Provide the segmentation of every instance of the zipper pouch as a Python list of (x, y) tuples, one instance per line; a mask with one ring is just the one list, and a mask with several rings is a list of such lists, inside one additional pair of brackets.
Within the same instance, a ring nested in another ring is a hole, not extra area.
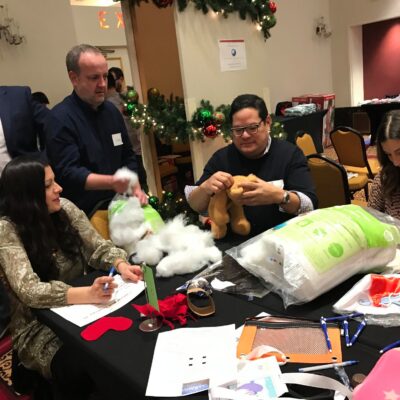
[(277, 353), (283, 353), (287, 362), (296, 363), (305, 363), (322, 364), (342, 361), (340, 329), (335, 323), (326, 323), (326, 331), (331, 344), (331, 352), (328, 348), (326, 337), (319, 321), (314, 321), (305, 319), (289, 317), (270, 316), (250, 318), (246, 320), (237, 347), (237, 358), (247, 357), (250, 353), (263, 346), (271, 347), (277, 350)]

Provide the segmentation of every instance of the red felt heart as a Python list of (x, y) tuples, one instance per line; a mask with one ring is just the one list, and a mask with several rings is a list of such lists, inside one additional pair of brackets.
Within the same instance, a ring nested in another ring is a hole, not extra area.
[(93, 341), (98, 339), (105, 333), (109, 330), (122, 331), (129, 329), (132, 326), (133, 322), (131, 319), (124, 317), (103, 317), (85, 328), (81, 333), (82, 338), (88, 341)]

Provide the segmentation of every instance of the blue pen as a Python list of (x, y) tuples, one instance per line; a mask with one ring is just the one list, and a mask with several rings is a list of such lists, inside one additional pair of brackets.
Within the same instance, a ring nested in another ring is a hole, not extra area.
[(356, 312), (345, 315), (342, 315), (338, 316), (325, 318), (323, 317), (325, 321), (339, 321), (346, 320), (350, 318), (354, 318), (362, 316), (363, 318), (364, 314), (362, 313)]
[(358, 326), (356, 331), (350, 341), (349, 346), (352, 346), (355, 342), (359, 335), (366, 325), (367, 322), (365, 318), (360, 322), (360, 324)]
[(400, 346), (400, 340), (399, 340), (397, 341), (396, 341), (386, 346), (380, 350), (380, 353), (383, 353), (393, 348)]
[(345, 339), (345, 343), (347, 347), (349, 347), (350, 339), (349, 341), (349, 336), (348, 321), (346, 320), (344, 320), (342, 324), (343, 324), (343, 327)]
[(332, 348), (330, 339), (328, 333), (328, 331), (325, 319), (322, 317), (321, 316), (320, 322), (322, 330), (324, 334), (328, 350), (330, 351), (328, 352), (332, 352)]
[[(113, 276), (116, 271), (115, 267), (113, 266), (112, 266), (109, 272), (108, 276), (111, 277)], [(103, 290), (106, 291), (108, 289), (109, 285), (108, 281), (107, 283), (104, 284)]]

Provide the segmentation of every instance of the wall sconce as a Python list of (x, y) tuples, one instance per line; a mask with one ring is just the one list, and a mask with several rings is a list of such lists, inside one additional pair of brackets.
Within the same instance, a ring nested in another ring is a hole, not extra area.
[(320, 17), (317, 21), (317, 26), (316, 24), (315, 32), (317, 36), (327, 38), (331, 36), (332, 35), (332, 31), (329, 30), (324, 20), (324, 17)]
[(19, 34), (19, 26), (13, 18), (8, 17), (8, 10), (7, 5), (0, 5), (0, 39), (4, 38), (9, 44), (14, 45), (20, 45), (25, 37)]

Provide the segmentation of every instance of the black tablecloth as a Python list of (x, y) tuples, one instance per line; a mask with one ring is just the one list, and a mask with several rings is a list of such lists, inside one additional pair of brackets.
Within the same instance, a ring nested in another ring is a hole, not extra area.
[(327, 111), (328, 110), (321, 110), (314, 113), (302, 116), (286, 116), (288, 117), (277, 116), (273, 118), (273, 121), (281, 122), (284, 126), (284, 130), (288, 135), (287, 140), (295, 144), (296, 133), (300, 130), (306, 131), (308, 133), (312, 136), (317, 152), (322, 153), (323, 151), (322, 139), (323, 125), (323, 118)]
[(386, 112), (396, 109), (400, 109), (400, 102), (392, 102), (394, 103), (372, 104), (365, 104), (361, 106), (361, 109), (367, 113), (370, 120), (371, 136), (371, 145), (375, 144), (376, 137), (378, 128), (383, 117)]
[[(83, 361), (90, 369), (92, 377), (106, 398), (119, 399), (139, 399), (144, 398), (158, 332), (144, 333), (137, 328), (140, 322), (138, 312), (128, 304), (110, 315), (115, 316), (125, 316), (135, 321), (129, 330), (121, 332), (109, 331), (97, 341), (87, 342), (80, 337), (81, 328), (65, 320), (49, 310), (38, 310), (37, 315), (40, 320), (54, 330), (65, 343), (79, 350)], [(312, 302), (298, 306), (290, 306), (285, 310), (281, 299), (278, 295), (271, 293), (261, 299), (254, 298), (250, 301), (247, 297), (215, 292), (213, 296), (216, 307), (215, 315), (188, 321), (188, 327), (203, 327), (218, 326), (233, 323), (238, 327), (243, 324), (245, 318), (257, 315), (262, 311), (275, 315), (288, 315), (305, 317), (318, 320), (322, 316), (332, 316), (331, 306), (361, 277), (355, 276)], [(355, 373), (368, 373), (379, 358), (379, 349), (399, 339), (399, 328), (386, 328), (374, 326), (367, 326), (353, 346), (348, 348), (342, 344), (343, 360), (355, 359), (361, 362), (357, 365), (345, 368), (350, 378)], [(159, 299), (176, 292), (174, 290), (192, 276), (178, 276), (167, 279), (157, 279), (156, 283)], [(300, 365), (288, 364), (282, 367), (282, 372), (295, 372)], [(98, 273), (93, 273), (80, 280), (80, 284), (89, 284)], [(131, 303), (146, 304), (145, 295), (143, 293)], [(350, 327), (350, 335), (354, 332), (358, 323), (351, 320)], [(188, 397), (195, 399), (205, 398), (205, 392)], [(325, 375), (335, 377), (333, 370), (320, 371)], [(159, 332), (170, 329), (164, 325)]]

